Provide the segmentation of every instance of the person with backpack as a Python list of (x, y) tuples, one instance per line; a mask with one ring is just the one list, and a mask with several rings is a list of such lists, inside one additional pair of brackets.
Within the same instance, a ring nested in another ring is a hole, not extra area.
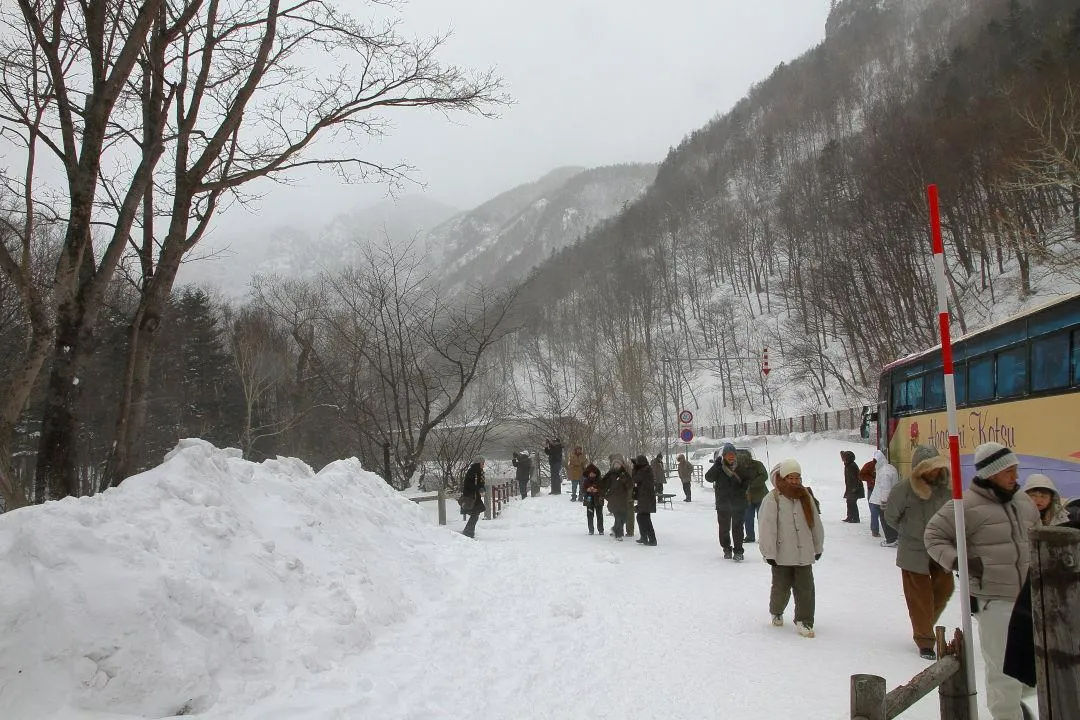
[(739, 450), (735, 453), (742, 467), (748, 470), (750, 476), (747, 494), (747, 504), (744, 514), (744, 543), (756, 542), (755, 524), (762, 502), (769, 491), (768, 482), (768, 472), (763, 463), (753, 458), (750, 450)]
[(742, 562), (744, 558), (744, 525), (750, 479), (749, 469), (738, 464), (735, 447), (729, 442), (714, 460), (714, 464), (705, 475), (705, 479), (713, 485), (719, 533), (719, 541), (722, 547), (724, 559), (732, 559), (736, 562)]
[(759, 548), (765, 561), (771, 566), (772, 576), (769, 607), (773, 625), (779, 627), (784, 624), (783, 615), (793, 593), (795, 627), (801, 636), (812, 639), (815, 635), (816, 592), (812, 565), (821, 558), (823, 551), (824, 533), (817, 501), (812, 492), (802, 484), (801, 468), (797, 460), (788, 458), (782, 461), (772, 470), (771, 477), (774, 488), (763, 500), (759, 517)]
[(471, 538), (475, 538), (475, 528), (480, 515), (487, 509), (482, 496), (486, 487), (483, 470), (486, 459), (478, 455), (466, 471), (460, 501), (462, 511), (468, 514), (468, 520), (462, 534)]
[(594, 518), (595, 520), (595, 528), (602, 537), (604, 533), (603, 508), (603, 491), (599, 467), (590, 462), (585, 468), (581, 479), (580, 492), (583, 504), (586, 509), (588, 529), (590, 535), (594, 535)]

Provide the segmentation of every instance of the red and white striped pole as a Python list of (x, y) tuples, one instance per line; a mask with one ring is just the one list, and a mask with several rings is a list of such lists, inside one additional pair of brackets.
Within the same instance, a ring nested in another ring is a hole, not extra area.
[(947, 414), (953, 502), (960, 587), (958, 589), (962, 614), (961, 623), (964, 635), (964, 661), (968, 683), (969, 709), (970, 717), (977, 720), (978, 716), (969, 589), (969, 575), (967, 545), (957, 417), (953, 358), (951, 340), (943, 241), (941, 231), (937, 185), (928, 185), (928, 193), (933, 257), (935, 268)]

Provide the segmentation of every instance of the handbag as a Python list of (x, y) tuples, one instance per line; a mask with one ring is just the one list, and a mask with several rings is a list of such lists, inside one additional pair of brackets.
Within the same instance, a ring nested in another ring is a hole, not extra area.
[(468, 513), (473, 510), (477, 499), (471, 495), (463, 495), (457, 499), (462, 512)]

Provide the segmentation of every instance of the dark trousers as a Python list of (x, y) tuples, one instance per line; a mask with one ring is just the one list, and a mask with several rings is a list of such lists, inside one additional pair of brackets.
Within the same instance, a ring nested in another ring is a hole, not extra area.
[(640, 538), (650, 544), (656, 544), (656, 537), (651, 517), (651, 513), (642, 513), (636, 514)]
[(571, 480), (572, 497), (572, 501), (577, 500), (578, 494), (579, 485), (580, 481), (576, 480)]
[(719, 530), (719, 541), (725, 552), (730, 551), (734, 548), (734, 553), (743, 554), (744, 528), (744, 511), (740, 509), (733, 512), (731, 509), (717, 507), (717, 514)]
[(756, 518), (762, 502), (755, 503), (750, 503), (746, 509), (744, 515), (744, 541), (756, 541), (755, 524)]
[(561, 494), (561, 466), (557, 465), (551, 465), (551, 488), (550, 490), (551, 494)]
[(890, 543), (898, 541), (898, 530), (888, 524), (885, 519), (884, 509), (882, 507), (880, 518), (880, 522), (885, 541)]
[(526, 499), (528, 492), (529, 480), (530, 479), (527, 478), (518, 480), (519, 488), (521, 499)]
[(880, 505), (873, 503), (869, 503), (870, 519), (870, 527), (872, 535), (876, 537), (876, 536), (880, 535), (881, 515), (881, 509)]
[(480, 510), (474, 512), (470, 515), (463, 531), (463, 534), (469, 537), (474, 537), (475, 532), (475, 528), (479, 518), (483, 511), (482, 507)]
[(613, 512), (614, 518), (614, 534), (616, 538), (620, 538), (624, 536), (624, 528), (627, 516), (625, 513)]
[(846, 499), (847, 507), (847, 516), (846, 520), (849, 522), (860, 522), (860, 511), (858, 505), (858, 499)]
[(603, 517), (603, 508), (588, 506), (587, 509), (587, 517), (588, 527), (590, 534), (594, 532), (594, 515), (595, 517), (595, 526), (600, 534), (604, 534)]
[(770, 614), (782, 616), (793, 592), (795, 601), (794, 620), (803, 623), (809, 627), (813, 627), (815, 611), (815, 590), (812, 566), (790, 566), (772, 565), (772, 582), (770, 594)]
[(686, 501), (691, 501), (691, 482), (685, 480), (682, 484)]

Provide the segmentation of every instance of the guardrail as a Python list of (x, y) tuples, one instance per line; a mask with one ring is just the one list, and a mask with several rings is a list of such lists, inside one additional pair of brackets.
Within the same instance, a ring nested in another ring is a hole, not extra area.
[[(499, 515), (505, 505), (516, 496), (514, 492), (514, 482), (510, 480), (497, 480), (485, 486), (485, 506), (484, 517), (489, 520)], [(448, 497), (443, 489), (439, 489), (436, 493), (430, 495), (416, 496), (410, 498), (414, 503), (433, 502), (438, 502), (438, 519), (439, 525), (447, 525), (447, 517), (446, 502)]]

